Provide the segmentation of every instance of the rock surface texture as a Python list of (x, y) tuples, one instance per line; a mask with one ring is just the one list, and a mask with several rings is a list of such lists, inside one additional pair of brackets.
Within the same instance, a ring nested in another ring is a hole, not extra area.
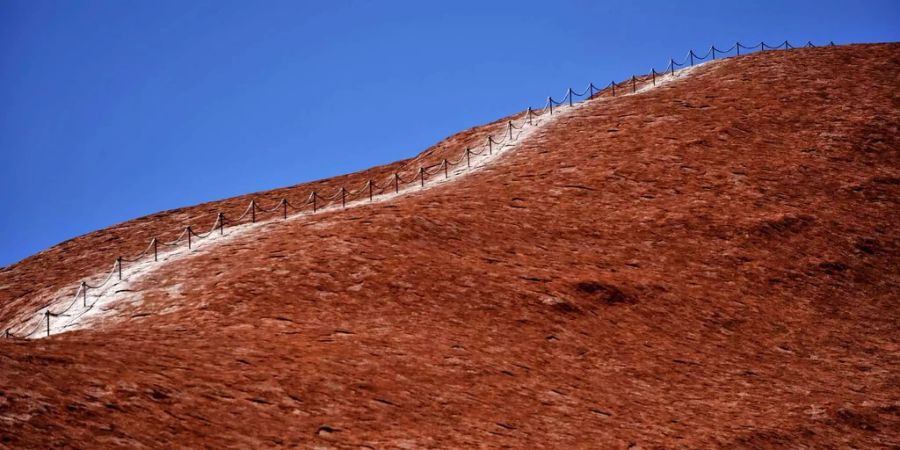
[[(0, 339), (0, 447), (124, 447), (495, 448), (897, 448), (900, 435), (900, 44), (878, 44), (763, 52), (703, 65), (683, 78), (636, 95), (594, 99), (549, 123), (502, 157), (456, 181), (381, 202), (281, 222), (274, 212), (260, 228), (159, 267), (131, 284), (125, 298), (89, 327), (40, 339)], [(151, 236), (173, 238), (184, 225), (222, 210), (236, 218), (252, 196), (272, 205), (281, 198), (386, 176), (401, 168), (435, 163), (504, 130), (505, 119), (449, 137), (416, 158), (332, 179), (150, 215), (65, 242), (0, 271), (0, 326), (20, 323), (49, 295), (76, 284), (118, 254), (139, 253)]]

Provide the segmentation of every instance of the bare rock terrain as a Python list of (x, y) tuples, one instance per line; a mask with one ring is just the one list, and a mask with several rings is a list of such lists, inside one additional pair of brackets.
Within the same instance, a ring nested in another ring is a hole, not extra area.
[[(41, 339), (0, 339), (0, 446), (11, 448), (190, 447), (416, 448), (898, 448), (900, 436), (900, 44), (872, 44), (758, 53), (700, 66), (688, 76), (639, 94), (611, 98), (608, 91), (547, 125), (489, 165), (458, 180), (386, 201), (281, 222), (273, 212), (261, 228), (159, 268), (133, 284), (135, 302), (124, 302), (90, 327)], [(412, 159), (332, 179), (154, 214), (67, 241), (0, 271), (0, 325), (14, 326), (39, 306), (47, 295), (76, 284), (118, 255), (140, 252), (152, 235), (172, 239), (183, 226), (222, 211), (237, 218), (251, 197), (271, 205), (284, 196), (304, 197), (313, 189), (325, 190), (435, 163), (504, 130), (506, 119), (454, 135)]]

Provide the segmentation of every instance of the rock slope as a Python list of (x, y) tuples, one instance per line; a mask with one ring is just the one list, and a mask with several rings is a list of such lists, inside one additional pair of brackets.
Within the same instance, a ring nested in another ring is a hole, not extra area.
[[(159, 268), (131, 285), (135, 301), (122, 301), (94, 326), (37, 340), (0, 339), (0, 444), (12, 448), (77, 447), (194, 447), (445, 448), (452, 447), (645, 448), (889, 447), (900, 445), (900, 353), (897, 326), (900, 321), (900, 132), (900, 44), (875, 44), (759, 53), (701, 66), (689, 76), (637, 95), (595, 99), (548, 124), (501, 158), (462, 179), (385, 202), (288, 221), (273, 220), (254, 231)], [(151, 235), (171, 236), (187, 222), (223, 210), (236, 218), (250, 196), (151, 215), (68, 241), (0, 271), (0, 323), (14, 323), (49, 293), (73, 284), (97, 267), (97, 258), (139, 252)], [(450, 137), (416, 158), (333, 179), (257, 194), (273, 205), (282, 196), (359, 182), (423, 163), (434, 163), (503, 129), (503, 120)]]

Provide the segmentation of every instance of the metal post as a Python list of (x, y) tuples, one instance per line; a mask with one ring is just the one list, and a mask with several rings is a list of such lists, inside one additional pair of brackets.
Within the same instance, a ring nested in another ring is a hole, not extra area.
[(191, 240), (192, 230), (190, 226), (189, 226), (187, 227), (186, 227), (188, 242), (188, 246), (190, 250), (191, 248)]
[(694, 57), (694, 53), (693, 50), (690, 50), (689, 54), (690, 66), (693, 66), (694, 64), (694, 60), (693, 62)]
[(48, 309), (45, 313), (47, 327), (46, 332), (46, 336), (50, 337), (50, 313)]
[(399, 187), (400, 179), (398, 174), (396, 173), (394, 174), (395, 188), (395, 193), (399, 193)]
[(654, 87), (656, 85), (655, 81), (656, 75), (655, 68), (652, 68), (651, 73), (652, 71), (652, 83)]
[(283, 217), (286, 221), (287, 217), (287, 214), (288, 202), (286, 198), (283, 198), (282, 201), (283, 213)]
[(82, 280), (81, 287), (82, 287), (83, 305), (86, 309), (87, 305), (87, 291), (88, 287), (86, 282)]
[(674, 76), (675, 69), (674, 68), (675, 64), (674, 63), (674, 59), (670, 59), (671, 74)]
[(632, 77), (632, 90), (634, 94), (636, 91), (636, 77), (634, 74)]
[(158, 240), (154, 236), (153, 241), (154, 261), (157, 262), (158, 260)]
[(369, 197), (371, 203), (373, 200), (373, 184), (372, 180), (369, 180), (368, 183), (369, 193)]
[(509, 138), (512, 139), (513, 139), (513, 127), (511, 119), (509, 122), (508, 120), (508, 126)]
[(715, 54), (715, 50), (716, 50), (714, 46), (711, 47), (712, 58), (714, 61), (716, 57)]
[(342, 208), (345, 208), (346, 206), (346, 190), (342, 185), (341, 190)]
[(527, 114), (529, 126), (533, 124), (532, 119), (532, 108), (530, 107), (528, 107)]
[(612, 91), (612, 96), (615, 97), (616, 95), (615, 91), (616, 85), (617, 84), (613, 81), (611, 81)]
[(253, 223), (255, 223), (256, 219), (256, 203), (255, 199), (253, 200), (251, 200), (251, 218)]
[(224, 235), (224, 224), (225, 220), (224, 213), (220, 212), (219, 211), (218, 217), (219, 227), (218, 227), (220, 231), (220, 235)]
[(590, 93), (588, 99), (592, 98), (594, 94), (594, 86), (591, 81), (591, 83), (589, 85), (589, 91)]
[(444, 159), (443, 162), (444, 169), (445, 175), (445, 179), (447, 179), (449, 177), (448, 172), (448, 163), (447, 159)]
[(572, 100), (573, 95), (573, 91), (572, 88), (569, 88), (567, 94), (569, 106), (571, 107), (573, 103), (573, 98)]
[(10, 330), (8, 327), (5, 331), (5, 336), (8, 340), (10, 337)]
[(316, 199), (317, 195), (315, 191), (313, 191), (312, 194), (312, 198), (313, 202), (314, 212), (318, 211), (317, 210), (317, 206)]
[(548, 100), (550, 111), (551, 116), (553, 113), (553, 101), (552, 96), (550, 97), (548, 97)]
[(467, 168), (469, 168), (471, 167), (470, 162), (470, 156), (471, 152), (469, 148), (467, 146), (466, 150)]
[(488, 137), (489, 150), (489, 154), (492, 154), (492, 148), (493, 140), (492, 135)]
[(116, 262), (118, 273), (118, 278), (120, 282), (122, 279), (122, 256), (118, 256), (116, 260)]
[(425, 176), (425, 172), (423, 167), (422, 169), (420, 166), (420, 172), (419, 170), (421, 187), (424, 187)]
[(740, 56), (740, 50), (741, 44), (738, 42), (736, 42), (737, 57), (738, 56)]

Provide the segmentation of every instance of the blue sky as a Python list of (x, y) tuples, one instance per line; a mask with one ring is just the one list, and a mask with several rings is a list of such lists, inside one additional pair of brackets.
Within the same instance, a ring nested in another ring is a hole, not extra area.
[(237, 2), (215, 1), (72, 1), (6, 0), (0, 3), (0, 205), (0, 265), (5, 265), (80, 234), (157, 211), (349, 172), (411, 156), (452, 133), (543, 102), (547, 95), (562, 95), (569, 86), (581, 88), (590, 80), (600, 83), (663, 67), (668, 59), (715, 44), (726, 48), (736, 41), (840, 43), (897, 41), (900, 36), (900, 1), (723, 1), (679, 2), (521, 1)]

